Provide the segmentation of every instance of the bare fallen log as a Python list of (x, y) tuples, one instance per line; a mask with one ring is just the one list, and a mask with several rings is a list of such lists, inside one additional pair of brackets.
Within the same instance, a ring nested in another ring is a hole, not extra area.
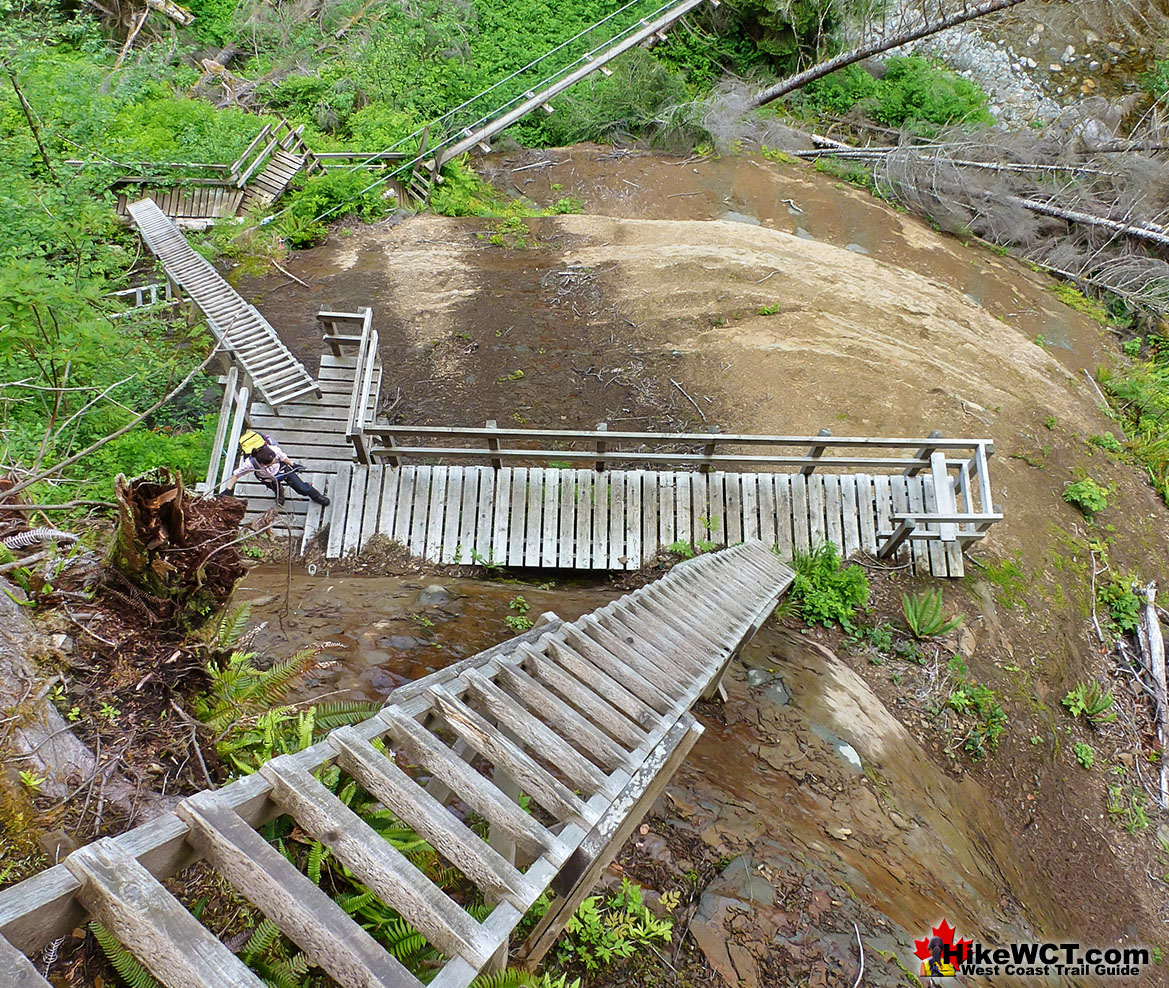
[[(1143, 658), (1153, 679), (1156, 699), (1157, 734), (1163, 751), (1169, 734), (1169, 687), (1167, 679), (1165, 648), (1155, 600), (1156, 584), (1152, 582), (1145, 587), (1145, 605), (1139, 636)], [(1162, 757), (1160, 775), (1160, 795), (1162, 807), (1169, 808), (1169, 765)]]
[(954, 13), (934, 21), (926, 20), (912, 28), (891, 36), (881, 37), (844, 52), (828, 60), (762, 90), (753, 97), (750, 105), (756, 108), (771, 102), (839, 69), (909, 43), (919, 40), (955, 26), (1016, 6), (1025, 0), (988, 0), (973, 7), (963, 7)]

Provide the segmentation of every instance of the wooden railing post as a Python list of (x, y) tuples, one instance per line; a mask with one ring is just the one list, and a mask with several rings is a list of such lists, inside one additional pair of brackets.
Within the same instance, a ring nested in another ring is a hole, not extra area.
[[(930, 459), (937, 449), (931, 446), (926, 446), (917, 451), (916, 458), (926, 460)], [(922, 464), (906, 469), (903, 475), (907, 477), (915, 476), (924, 468)], [(929, 433), (927, 439), (940, 439), (945, 437), (941, 431), (935, 430)]]
[[(598, 456), (595, 465), (595, 471), (600, 472), (605, 471), (605, 461), (603, 458), (607, 450), (607, 443), (602, 439), (598, 438), (596, 444), (596, 449)], [(607, 431), (607, 423), (601, 422), (597, 424), (596, 431), (601, 432)]]
[(915, 529), (917, 523), (913, 517), (904, 517), (886, 542), (878, 548), (877, 557), (881, 559), (889, 558), (895, 555), (898, 550)]
[[(823, 454), (826, 448), (825, 445), (812, 446), (808, 453), (809, 457), (818, 460)], [(816, 468), (816, 464), (810, 464), (801, 469), (801, 474), (806, 477), (811, 475)], [(824, 428), (818, 431), (818, 436), (830, 436), (831, 432), (829, 428)]]
[[(713, 440), (706, 443), (704, 447), (704, 455), (708, 461), (712, 461), (716, 453), (717, 441)], [(707, 462), (700, 467), (700, 471), (704, 473), (711, 473), (714, 469), (713, 462)]]
[[(497, 437), (489, 436), (487, 440), (489, 450), (496, 453), (500, 450), (500, 441)], [(502, 460), (498, 457), (493, 456), (490, 461), (493, 470), (498, 471), (502, 468)], [(484, 426), (488, 429), (497, 429), (498, 425), (496, 420), (487, 420)]]

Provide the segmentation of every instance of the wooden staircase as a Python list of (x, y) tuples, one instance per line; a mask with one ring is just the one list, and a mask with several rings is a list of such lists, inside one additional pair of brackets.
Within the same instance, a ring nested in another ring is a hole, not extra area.
[[(394, 691), (379, 714), (358, 726), (341, 728), (306, 750), (267, 762), (257, 774), (183, 800), (176, 814), (74, 852), (61, 865), (0, 894), (0, 987), (41, 988), (48, 984), (22, 955), (76, 926), (86, 913), (102, 922), (165, 986), (258, 986), (262, 983), (161, 885), (161, 879), (202, 856), (342, 988), (417, 988), (421, 984), (329, 897), (256, 832), (267, 820), (286, 813), (447, 958), (430, 984), (436, 988), (465, 988), (508, 944), (511, 933), (538, 897), (551, 887), (559, 896), (525, 943), (523, 959), (537, 963), (702, 731), (689, 711), (698, 698), (714, 693), (730, 660), (765, 620), (794, 577), (766, 545), (756, 541), (678, 565), (661, 579), (569, 624), (547, 614), (541, 627)], [(313, 774), (334, 763), (425, 839), (480, 889), (492, 912), (480, 923), (322, 785)], [(485, 842), (467, 825), (467, 808), (489, 821), (492, 836)], [(539, 810), (528, 813), (519, 804), (525, 795)]]
[(204, 313), (213, 332), (227, 356), (238, 365), (267, 404), (276, 406), (307, 395), (320, 396), (320, 388), (307, 370), (280, 340), (273, 327), (224, 280), (209, 262), (195, 252), (175, 225), (151, 199), (144, 199), (129, 206), (128, 210), (147, 245), (163, 264), (168, 280), (177, 284)]

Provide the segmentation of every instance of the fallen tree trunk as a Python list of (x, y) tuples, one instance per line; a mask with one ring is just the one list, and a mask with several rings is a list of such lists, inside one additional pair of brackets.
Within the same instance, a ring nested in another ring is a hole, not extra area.
[(157, 472), (131, 480), (120, 474), (114, 484), (119, 519), (110, 562), (134, 585), (150, 596), (148, 600), (137, 599), (156, 621), (167, 621), (185, 629), (199, 626), (226, 605), (237, 581), (247, 572), (242, 557), (234, 545), (245, 510), (244, 502), (232, 497), (211, 498), (188, 498), (180, 478), (162, 467)]
[(933, 22), (927, 20), (915, 27), (890, 37), (879, 38), (845, 52), (758, 92), (749, 104), (754, 108), (769, 103), (837, 70), (884, 52), (932, 35), (958, 25), (1017, 5), (1025, 0), (987, 0), (982, 3), (962, 10)]
[[(1157, 733), (1163, 752), (1169, 735), (1169, 685), (1167, 681), (1166, 659), (1164, 641), (1159, 622), (1155, 598), (1156, 584), (1151, 582), (1145, 589), (1145, 608), (1140, 633), (1140, 640), (1154, 683), (1156, 698)], [(1169, 765), (1162, 756), (1160, 772), (1160, 794), (1162, 807), (1169, 808)]]

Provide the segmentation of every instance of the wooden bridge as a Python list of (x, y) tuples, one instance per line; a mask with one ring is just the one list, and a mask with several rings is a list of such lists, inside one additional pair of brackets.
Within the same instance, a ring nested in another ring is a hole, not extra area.
[[(417, 988), (421, 984), (335, 902), (256, 831), (268, 821), (285, 813), (446, 957), (430, 986), (464, 988), (485, 968), (505, 957), (511, 933), (538, 897), (551, 888), (558, 896), (514, 960), (537, 964), (703, 731), (689, 710), (700, 697), (713, 695), (730, 660), (768, 616), (794, 576), (761, 541), (679, 564), (662, 579), (569, 624), (547, 614), (534, 630), (392, 692), (378, 715), (356, 726), (341, 728), (306, 750), (272, 760), (251, 777), (185, 799), (174, 813), (72, 852), (63, 863), (0, 893), (0, 988), (46, 988), (48, 983), (28, 958), (91, 917), (102, 923), (163, 984), (172, 988), (261, 988), (263, 983), (164, 888), (160, 881), (202, 857), (342, 988)], [(337, 765), (457, 867), (494, 908), (480, 923), (313, 777), (327, 765)], [(484, 842), (467, 824), (466, 807), (490, 822), (490, 839)], [(530, 814), (519, 807), (525, 796), (541, 810)]]
[(183, 235), (153, 200), (145, 199), (129, 205), (129, 212), (147, 245), (163, 264), (169, 285), (180, 287), (203, 312), (214, 335), (227, 356), (247, 375), (251, 386), (272, 407), (320, 392), (317, 384), (300, 361), (294, 357), (265, 318), (228, 285), (211, 264), (192, 249)]
[[(847, 556), (863, 551), (886, 559), (901, 556), (919, 572), (955, 577), (963, 575), (963, 551), (1002, 517), (994, 508), (987, 462), (994, 448), (990, 439), (816, 437), (622, 432), (520, 429), (395, 426), (377, 420), (383, 371), (370, 309), (352, 313), (322, 312), (319, 316), (329, 351), (321, 359), (320, 397), (305, 396), (276, 408), (250, 399), (238, 376), (228, 378), (206, 489), (221, 486), (234, 467), (238, 437), (246, 426), (272, 435), (306, 471), (305, 478), (332, 497), (327, 509), (290, 495), (275, 528), (292, 532), (302, 553), (318, 543), (328, 559), (358, 554), (376, 534), (397, 541), (416, 556), (437, 563), (573, 569), (638, 569), (672, 544), (724, 546), (758, 538), (777, 546), (784, 559), (831, 541)], [(269, 490), (246, 478), (235, 489), (248, 500), (251, 521), (277, 506)]]

